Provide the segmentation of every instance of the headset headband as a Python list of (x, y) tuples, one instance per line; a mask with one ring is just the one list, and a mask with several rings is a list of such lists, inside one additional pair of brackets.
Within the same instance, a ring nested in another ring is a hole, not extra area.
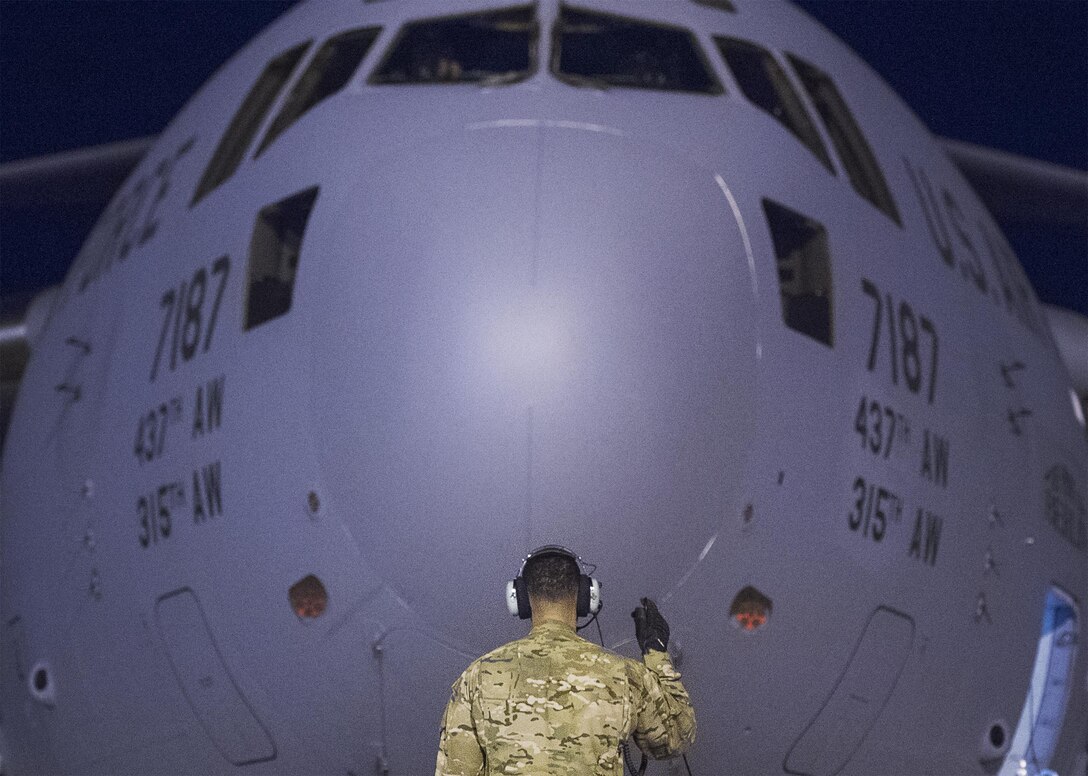
[(518, 576), (522, 576), (526, 565), (531, 559), (545, 557), (550, 555), (567, 557), (575, 561), (581, 571), (584, 565), (580, 557), (569, 549), (560, 545), (544, 545), (527, 554), (521, 565)]

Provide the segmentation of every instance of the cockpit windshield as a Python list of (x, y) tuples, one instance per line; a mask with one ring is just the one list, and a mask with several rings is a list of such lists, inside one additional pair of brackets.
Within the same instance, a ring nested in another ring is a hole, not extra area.
[(563, 5), (554, 30), (552, 71), (558, 78), (574, 85), (603, 88), (620, 87), (713, 94), (721, 94), (723, 89), (707, 64), (692, 32), (679, 28), (615, 15), (576, 9)]
[(534, 68), (538, 29), (533, 7), (526, 6), (489, 12), (421, 20), (406, 25), (369, 81), (373, 84), (497, 83), (508, 83), (528, 77)]

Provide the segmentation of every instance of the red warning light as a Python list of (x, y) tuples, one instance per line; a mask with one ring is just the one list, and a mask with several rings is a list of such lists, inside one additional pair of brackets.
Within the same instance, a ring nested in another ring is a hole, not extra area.
[(761, 627), (766, 623), (767, 619), (766, 613), (756, 608), (748, 610), (742, 610), (734, 615), (735, 620), (745, 631), (753, 631)]
[(754, 588), (749, 586), (741, 590), (735, 598), (730, 608), (730, 615), (735, 625), (747, 632), (753, 632), (763, 627), (768, 621), (773, 608), (771, 600)]
[(293, 610), (298, 617), (306, 619), (316, 618), (323, 614), (327, 607), (328, 598), (326, 589), (319, 579), (313, 575), (308, 575), (291, 586), (289, 590), (289, 600)]

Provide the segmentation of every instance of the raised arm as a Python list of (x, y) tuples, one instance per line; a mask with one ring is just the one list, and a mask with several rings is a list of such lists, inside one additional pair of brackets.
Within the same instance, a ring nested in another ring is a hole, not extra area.
[(632, 613), (636, 627), (636, 638), (643, 653), (643, 664), (631, 663), (634, 697), (634, 738), (639, 748), (657, 760), (682, 753), (694, 742), (696, 731), (695, 715), (687, 692), (681, 682), (681, 675), (672, 665), (667, 652), (670, 628), (652, 600), (643, 597), (642, 605)]

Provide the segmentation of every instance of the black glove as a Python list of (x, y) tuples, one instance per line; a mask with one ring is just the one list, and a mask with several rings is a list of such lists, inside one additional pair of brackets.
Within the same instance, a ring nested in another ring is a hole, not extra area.
[(657, 608), (656, 604), (650, 598), (641, 598), (641, 605), (632, 612), (635, 623), (636, 637), (643, 655), (647, 654), (651, 650), (666, 652), (670, 633), (668, 624)]

